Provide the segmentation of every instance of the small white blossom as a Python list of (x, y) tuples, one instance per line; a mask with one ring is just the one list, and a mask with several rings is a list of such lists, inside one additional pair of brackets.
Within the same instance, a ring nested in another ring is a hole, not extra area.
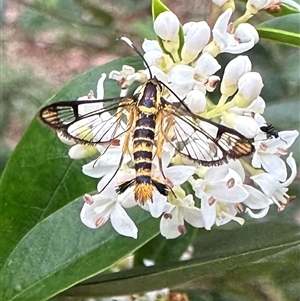
[(222, 94), (226, 96), (230, 96), (234, 94), (238, 88), (238, 82), (242, 75), (243, 75), (251, 70), (252, 66), (251, 62), (248, 56), (244, 56), (240, 55), (230, 61), (225, 68), (221, 84), (221, 88), (220, 89)]
[[(187, 93), (193, 89), (193, 88), (204, 92), (207, 90), (211, 91), (211, 85), (210, 77), (221, 68), (217, 60), (213, 58), (210, 54), (204, 52), (197, 61), (194, 68), (190, 66), (184, 65), (176, 65), (167, 73), (168, 77), (169, 87), (175, 92), (178, 97), (182, 99), (186, 97)], [(214, 82), (216, 79), (214, 77)]]
[[(166, 203), (165, 212), (162, 217), (160, 223), (160, 231), (162, 235), (168, 239), (172, 239), (186, 233), (185, 232), (184, 220), (190, 224), (195, 227), (199, 228), (204, 226), (202, 216), (201, 210), (195, 206), (192, 194), (185, 196), (185, 192), (180, 188), (178, 188), (173, 190), (176, 194), (177, 198), (172, 197), (172, 202), (167, 204)], [(180, 195), (184, 196), (182, 199)]]
[(218, 18), (212, 31), (213, 33), (213, 42), (206, 46), (203, 52), (208, 52), (215, 56), (221, 53), (228, 52), (226, 53), (238, 54), (246, 51), (250, 49), (258, 42), (259, 38), (258, 34), (256, 30), (252, 25), (243, 23), (238, 25), (236, 29), (235, 33), (231, 33), (231, 29), (229, 25), (229, 21), (231, 17), (232, 13), (232, 9), (229, 8)]
[[(97, 149), (95, 146), (80, 144), (75, 144), (75, 142), (69, 139), (67, 139), (60, 133), (58, 133), (58, 136), (61, 141), (69, 145), (73, 145), (69, 150), (68, 155), (73, 159), (81, 159), (89, 157), (97, 153)], [(103, 73), (98, 81), (97, 85), (96, 94), (96, 99), (94, 96), (93, 91), (90, 91), (86, 96), (78, 97), (78, 101), (90, 101), (98, 99), (104, 99), (104, 80), (106, 79), (106, 75), (107, 74)], [(94, 103), (88, 104), (89, 103), (78, 106), (78, 114), (83, 115), (90, 113), (103, 107), (103, 103)], [(77, 123), (77, 129), (71, 126), (69, 130), (70, 131), (78, 132), (82, 131), (82, 126), (85, 126), (84, 122), (80, 123)], [(94, 117), (89, 120), (94, 120), (98, 117)]]
[(234, 205), (244, 201), (249, 195), (247, 191), (241, 183), (241, 179), (237, 173), (230, 169), (225, 165), (218, 167), (213, 167), (208, 169), (203, 180), (197, 180), (194, 186), (196, 196), (201, 199), (201, 208), (203, 216), (204, 225), (207, 230), (210, 230), (213, 224), (221, 225), (227, 223), (233, 219), (242, 224), (244, 222), (243, 219), (235, 217), (238, 211)]
[[(136, 70), (132, 67), (127, 65), (123, 65), (121, 71), (114, 70), (110, 72), (109, 77), (111, 79), (113, 79), (117, 81), (121, 89), (120, 96), (121, 97), (123, 97), (127, 95), (128, 89), (132, 84), (134, 82), (139, 81), (137, 82), (141, 82), (144, 80), (142, 74), (134, 71)], [(121, 38), (127, 43), (132, 42), (129, 40), (125, 40), (125, 38)]]
[[(85, 202), (80, 214), (80, 217), (83, 223), (90, 228), (98, 228), (105, 224), (109, 219), (113, 227), (119, 234), (133, 238), (137, 238), (137, 234), (138, 230), (135, 224), (130, 218), (123, 207), (124, 206), (128, 207), (132, 207), (136, 205), (135, 203), (127, 204), (123, 201), (118, 200), (118, 196), (115, 191), (114, 185), (108, 185), (106, 189), (100, 193), (88, 198), (89, 202)], [(92, 199), (92, 202), (89, 201)]]
[(279, 137), (270, 139), (263, 140), (259, 140), (255, 139), (254, 145), (256, 150), (253, 156), (252, 163), (252, 167), (259, 168), (263, 167), (265, 171), (266, 171), (280, 181), (285, 181), (287, 174), (286, 167), (284, 161), (280, 157), (280, 155), (287, 155), (288, 149), (294, 142), (298, 136), (299, 132), (295, 130), (291, 131), (285, 131), (279, 132)]
[(293, 7), (299, 11), (300, 11), (300, 5), (296, 2), (292, 0), (281, 0), (283, 1), (277, 0), (248, 0), (246, 6), (247, 11), (252, 14), (257, 14), (257, 13), (259, 10), (272, 8), (272, 6), (276, 5), (280, 5), (282, 3), (286, 4), (292, 7)]
[(180, 23), (177, 17), (173, 12), (169, 11), (165, 11), (165, 12), (160, 13), (154, 21), (154, 30), (158, 37), (159, 36), (162, 40), (163, 44), (166, 50), (171, 53), (178, 50), (179, 46), (179, 33)]
[(222, 119), (222, 124), (226, 125), (234, 129), (248, 138), (253, 138), (260, 132), (260, 128), (257, 123), (252, 117), (239, 115), (231, 112), (229, 113), (224, 112), (221, 119)]
[(185, 102), (191, 111), (195, 113), (201, 113), (205, 111), (207, 103), (205, 95), (202, 91), (198, 90), (193, 90), (189, 92), (186, 97)]
[(289, 178), (284, 179), (284, 181), (279, 181), (272, 175), (267, 173), (263, 173), (250, 177), (257, 184), (258, 184), (266, 196), (268, 196), (280, 209), (283, 203), (283, 205), (288, 203), (290, 197), (287, 193), (288, 189), (287, 187), (292, 183), (295, 178), (297, 174), (297, 170), (296, 163), (293, 157), (291, 152), (287, 159), (287, 163), (291, 170), (291, 174)]
[[(106, 151), (105, 151), (103, 155), (100, 155), (100, 157), (88, 163), (83, 165), (82, 170), (84, 174), (94, 178), (100, 178), (104, 176), (105, 175), (113, 175), (113, 174), (116, 170), (119, 164), (119, 161), (122, 155), (122, 148), (120, 147), (112, 147), (112, 146)], [(127, 163), (131, 159), (129, 155), (125, 155), (123, 159), (123, 164)]]
[(240, 78), (238, 82), (238, 93), (234, 96), (233, 101), (235, 101), (236, 105), (239, 107), (243, 108), (249, 106), (252, 102), (254, 100), (259, 96), (263, 87), (263, 83), (261, 75), (257, 72), (248, 72), (243, 75)]
[(200, 21), (202, 22), (189, 22), (183, 25), (183, 29), (185, 41), (181, 52), (181, 55), (183, 62), (188, 63), (192, 62), (199, 54), (201, 52), (208, 42), (210, 37), (210, 29), (208, 25), (205, 21)]

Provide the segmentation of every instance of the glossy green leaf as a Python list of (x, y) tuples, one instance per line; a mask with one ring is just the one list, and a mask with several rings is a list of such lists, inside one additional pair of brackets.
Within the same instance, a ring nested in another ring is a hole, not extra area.
[(156, 19), (159, 14), (166, 11), (170, 11), (170, 9), (166, 6), (159, 0), (152, 0), (152, 12), (153, 22)]
[[(299, 248), (300, 242), (297, 220), (297, 214), (299, 214), (298, 204), (294, 203), (288, 206), (286, 210), (280, 213), (273, 207), (267, 218), (260, 220), (247, 220), (244, 226), (231, 223), (221, 228), (216, 227), (211, 231), (200, 229), (198, 240), (194, 245), (195, 249), (194, 259), (186, 262), (168, 263), (161, 263), (156, 266), (145, 268), (140, 267), (132, 270), (111, 274), (99, 275), (63, 293), (62, 296), (81, 298), (93, 296), (109, 296), (112, 291), (114, 295), (123, 295), (140, 292), (161, 289), (165, 287), (180, 287), (180, 291), (199, 289), (215, 294), (219, 292), (223, 295), (238, 296), (244, 296), (242, 300), (263, 300), (258, 292), (248, 292), (250, 285), (261, 284), (263, 279), (273, 283), (278, 290), (283, 290), (287, 298), (281, 300), (294, 300), (298, 294), (290, 284), (294, 284), (297, 279), (297, 274), (300, 269), (300, 264), (298, 258), (300, 254)], [(234, 298), (231, 300), (240, 300)]]
[[(1, 240), (0, 249), (1, 258), (0, 266), (2, 266), (18, 244), (23, 238), (34, 226), (52, 213), (86, 192), (95, 190), (97, 181), (82, 174), (81, 167), (84, 162), (71, 160), (68, 156), (68, 147), (61, 142), (53, 131), (41, 124), (38, 119), (34, 119), (12, 155), (1, 178), (0, 186), (2, 206), (0, 217)], [(123, 64), (129, 64), (137, 68), (142, 66), (140, 58), (135, 57), (121, 60), (117, 60), (100, 67), (95, 68), (77, 77), (52, 98), (51, 101), (74, 99), (87, 94), (91, 89), (95, 90), (99, 77), (103, 72), (108, 73), (113, 69), (120, 70)], [(119, 89), (116, 81), (107, 80), (105, 84), (105, 97), (119, 96)]]
[(181, 256), (186, 252), (189, 246), (192, 245), (197, 235), (198, 229), (186, 224), (187, 232), (186, 234), (175, 239), (166, 239), (160, 235), (156, 237), (150, 241), (141, 248), (135, 253), (135, 265), (143, 265), (143, 259), (153, 260), (156, 264), (166, 264), (180, 260)]
[(300, 26), (300, 13), (296, 14), (292, 14), (272, 19), (258, 25), (257, 30), (261, 38), (267, 39), (286, 44), (293, 46), (300, 46), (300, 34), (299, 30)]
[(159, 233), (158, 220), (152, 218), (149, 213), (138, 207), (128, 210), (139, 229), (137, 240), (119, 235), (112, 227), (109, 222), (99, 229), (92, 230), (83, 225), (80, 220), (79, 214), (83, 201), (80, 197), (79, 199), (67, 205), (39, 223), (20, 241), (8, 258), (1, 272), (1, 288), (2, 300), (29, 301), (39, 301), (46, 300), (69, 287), (81, 281), (107, 269), (117, 262), (137, 249)]

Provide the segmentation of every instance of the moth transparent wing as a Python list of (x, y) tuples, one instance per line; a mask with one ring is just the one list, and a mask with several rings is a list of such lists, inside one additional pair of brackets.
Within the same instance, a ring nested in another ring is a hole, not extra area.
[(230, 159), (236, 159), (251, 154), (254, 149), (251, 141), (236, 131), (225, 126), (216, 123), (194, 114), (185, 108), (176, 108), (169, 106), (164, 110), (168, 116), (166, 118), (164, 135), (166, 140), (175, 148), (178, 153), (190, 160), (205, 166), (214, 166), (222, 164), (226, 162)]
[[(122, 120), (124, 113), (129, 110), (132, 104), (133, 100), (129, 98), (117, 98), (109, 100), (77, 101), (66, 101), (58, 102), (48, 105), (40, 111), (40, 117), (43, 122), (60, 133), (67, 138), (75, 140), (78, 143), (94, 145), (102, 143), (111, 143), (116, 139), (122, 136), (125, 132), (129, 130), (126, 125)], [(112, 103), (103, 108), (103, 104), (111, 101)]]

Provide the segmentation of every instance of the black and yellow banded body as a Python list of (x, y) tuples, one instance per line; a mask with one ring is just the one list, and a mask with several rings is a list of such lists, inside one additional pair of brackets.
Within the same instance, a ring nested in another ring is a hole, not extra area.
[(139, 93), (137, 98), (136, 109), (136, 118), (134, 126), (132, 141), (133, 141), (133, 157), (135, 165), (136, 175), (134, 179), (125, 182), (119, 185), (117, 189), (117, 193), (122, 193), (130, 186), (134, 185), (134, 192), (135, 200), (143, 204), (152, 199), (154, 186), (162, 195), (167, 195), (168, 191), (168, 186), (151, 177), (152, 176), (152, 166), (154, 142), (158, 115), (161, 109), (161, 96), (162, 88), (157, 80), (154, 79), (147, 82)]

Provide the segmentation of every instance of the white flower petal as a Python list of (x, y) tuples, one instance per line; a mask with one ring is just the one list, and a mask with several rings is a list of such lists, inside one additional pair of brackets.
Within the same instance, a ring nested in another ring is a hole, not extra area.
[(265, 217), (269, 210), (269, 207), (267, 207), (261, 210), (257, 213), (255, 213), (251, 210), (248, 208), (246, 208), (245, 213), (247, 214), (252, 218), (257, 219)]
[(201, 77), (206, 79), (207, 78), (212, 75), (221, 68), (221, 66), (218, 62), (211, 54), (207, 53), (203, 53), (197, 61), (196, 64), (195, 68), (195, 72)]
[(111, 219), (111, 223), (113, 227), (116, 231), (122, 235), (134, 238), (136, 239), (138, 230), (135, 224), (128, 215), (122, 206), (118, 204), (116, 204), (114, 210), (112, 211), (110, 219)]
[(187, 95), (185, 102), (191, 111), (195, 113), (200, 113), (205, 111), (207, 103), (205, 95), (202, 91), (196, 90), (191, 90)]
[(101, 101), (104, 97), (104, 80), (105, 80), (107, 75), (104, 73), (102, 73), (100, 79), (98, 80), (97, 87), (97, 99), (101, 99)]
[(201, 210), (199, 208), (195, 207), (190, 208), (187, 207), (183, 208), (184, 214), (184, 220), (193, 226), (199, 228), (204, 227), (204, 223)]
[(291, 174), (289, 178), (283, 183), (281, 184), (285, 187), (287, 187), (293, 182), (297, 175), (297, 168), (295, 159), (291, 156), (293, 156), (293, 153), (290, 153), (287, 159), (287, 163), (289, 166), (291, 170)]
[(255, 183), (259, 185), (263, 192), (268, 196), (272, 196), (275, 190), (279, 183), (277, 179), (271, 175), (267, 173), (263, 173), (250, 177)]
[(184, 225), (184, 221), (182, 216), (179, 211), (178, 206), (175, 206), (172, 210), (165, 215), (162, 216), (160, 223), (160, 229), (161, 235), (167, 238), (168, 239), (172, 239), (180, 236), (181, 234), (178, 229), (178, 226), (183, 225)]
[(227, 182), (219, 182), (218, 185), (214, 185), (214, 187), (209, 191), (213, 197), (215, 199), (222, 202), (229, 203), (238, 203), (244, 201), (249, 195), (249, 194), (242, 186), (236, 185), (230, 188), (226, 188)]
[(281, 139), (282, 139), (285, 144), (282, 145), (283, 148), (289, 148), (294, 142), (299, 135), (299, 132), (297, 130), (293, 130), (291, 131), (280, 131), (278, 134)]
[(228, 172), (228, 166), (226, 165), (222, 165), (220, 166), (212, 167), (208, 169), (205, 175), (205, 181), (209, 181), (213, 182), (217, 181), (222, 180), (224, 179)]
[(221, 93), (230, 96), (237, 91), (237, 87), (238, 81), (242, 75), (251, 70), (252, 66), (251, 62), (248, 56), (244, 56), (240, 55), (229, 62), (225, 68), (224, 73), (221, 84)]
[(75, 141), (72, 139), (66, 138), (61, 132), (57, 132), (57, 135), (60, 140), (65, 144), (70, 145), (75, 145)]
[(202, 22), (189, 22), (183, 25), (183, 29), (185, 40), (181, 53), (182, 60), (188, 63), (194, 60), (197, 56), (202, 50), (208, 42), (210, 37), (210, 28), (206, 22), (204, 21), (200, 21)]
[(282, 182), (286, 180), (287, 176), (287, 172), (285, 164), (283, 160), (277, 155), (267, 154), (269, 155), (262, 155), (261, 158), (262, 167), (266, 170), (265, 171), (272, 175), (277, 179)]
[(266, 196), (261, 192), (253, 187), (248, 185), (244, 185), (244, 188), (248, 191), (249, 195), (247, 199), (243, 201), (243, 204), (253, 209), (260, 209), (264, 208), (269, 207), (272, 203), (267, 196)]
[(96, 201), (92, 204), (91, 205), (86, 203), (84, 203), (83, 207), (80, 213), (80, 217), (83, 224), (90, 228), (95, 229), (99, 227), (96, 223), (100, 216), (102, 219), (102, 223), (101, 225), (105, 224), (106, 222), (109, 218), (110, 214), (113, 209), (114, 205), (114, 203), (111, 199), (107, 198), (102, 198), (101, 202), (96, 202)]
[(167, 201), (167, 197), (162, 195), (156, 190), (154, 190), (153, 197), (153, 201), (148, 201), (147, 204), (149, 208), (149, 210), (152, 216), (156, 218), (160, 216), (164, 212), (166, 203)]
[(263, 83), (261, 75), (257, 72), (248, 72), (241, 76), (241, 77), (238, 82), (238, 89), (239, 89), (238, 93), (243, 96), (246, 100), (253, 100), (257, 98), (260, 94), (263, 87)]
[(147, 53), (147, 52), (155, 50), (162, 52), (162, 51), (157, 40), (152, 40), (144, 39), (144, 41), (142, 45), (142, 49)]
[(166, 177), (171, 181), (174, 186), (177, 186), (182, 184), (187, 181), (187, 179), (195, 173), (196, 169), (196, 167), (191, 166), (187, 166), (183, 165), (185, 166), (172, 166), (166, 169), (165, 172)]
[(81, 159), (86, 158), (93, 155), (97, 153), (97, 150), (94, 146), (77, 144), (70, 148), (68, 154), (71, 159)]
[(204, 226), (206, 230), (210, 230), (216, 220), (216, 203), (214, 203), (211, 205), (209, 205), (208, 200), (205, 198), (204, 197), (201, 201), (201, 208)]
[(259, 155), (259, 152), (256, 151), (253, 156), (252, 161), (251, 163), (253, 167), (258, 168), (262, 167), (261, 166), (262, 160), (260, 153)]
[(228, 165), (229, 168), (233, 170), (238, 174), (241, 179), (242, 182), (244, 182), (245, 178), (245, 172), (243, 167), (240, 161), (238, 160), (229, 160)]
[(177, 17), (173, 12), (169, 11), (165, 11), (165, 12), (160, 13), (154, 21), (154, 30), (157, 35), (162, 39), (166, 41), (175, 41), (180, 38), (179, 37), (179, 31), (180, 23)]

